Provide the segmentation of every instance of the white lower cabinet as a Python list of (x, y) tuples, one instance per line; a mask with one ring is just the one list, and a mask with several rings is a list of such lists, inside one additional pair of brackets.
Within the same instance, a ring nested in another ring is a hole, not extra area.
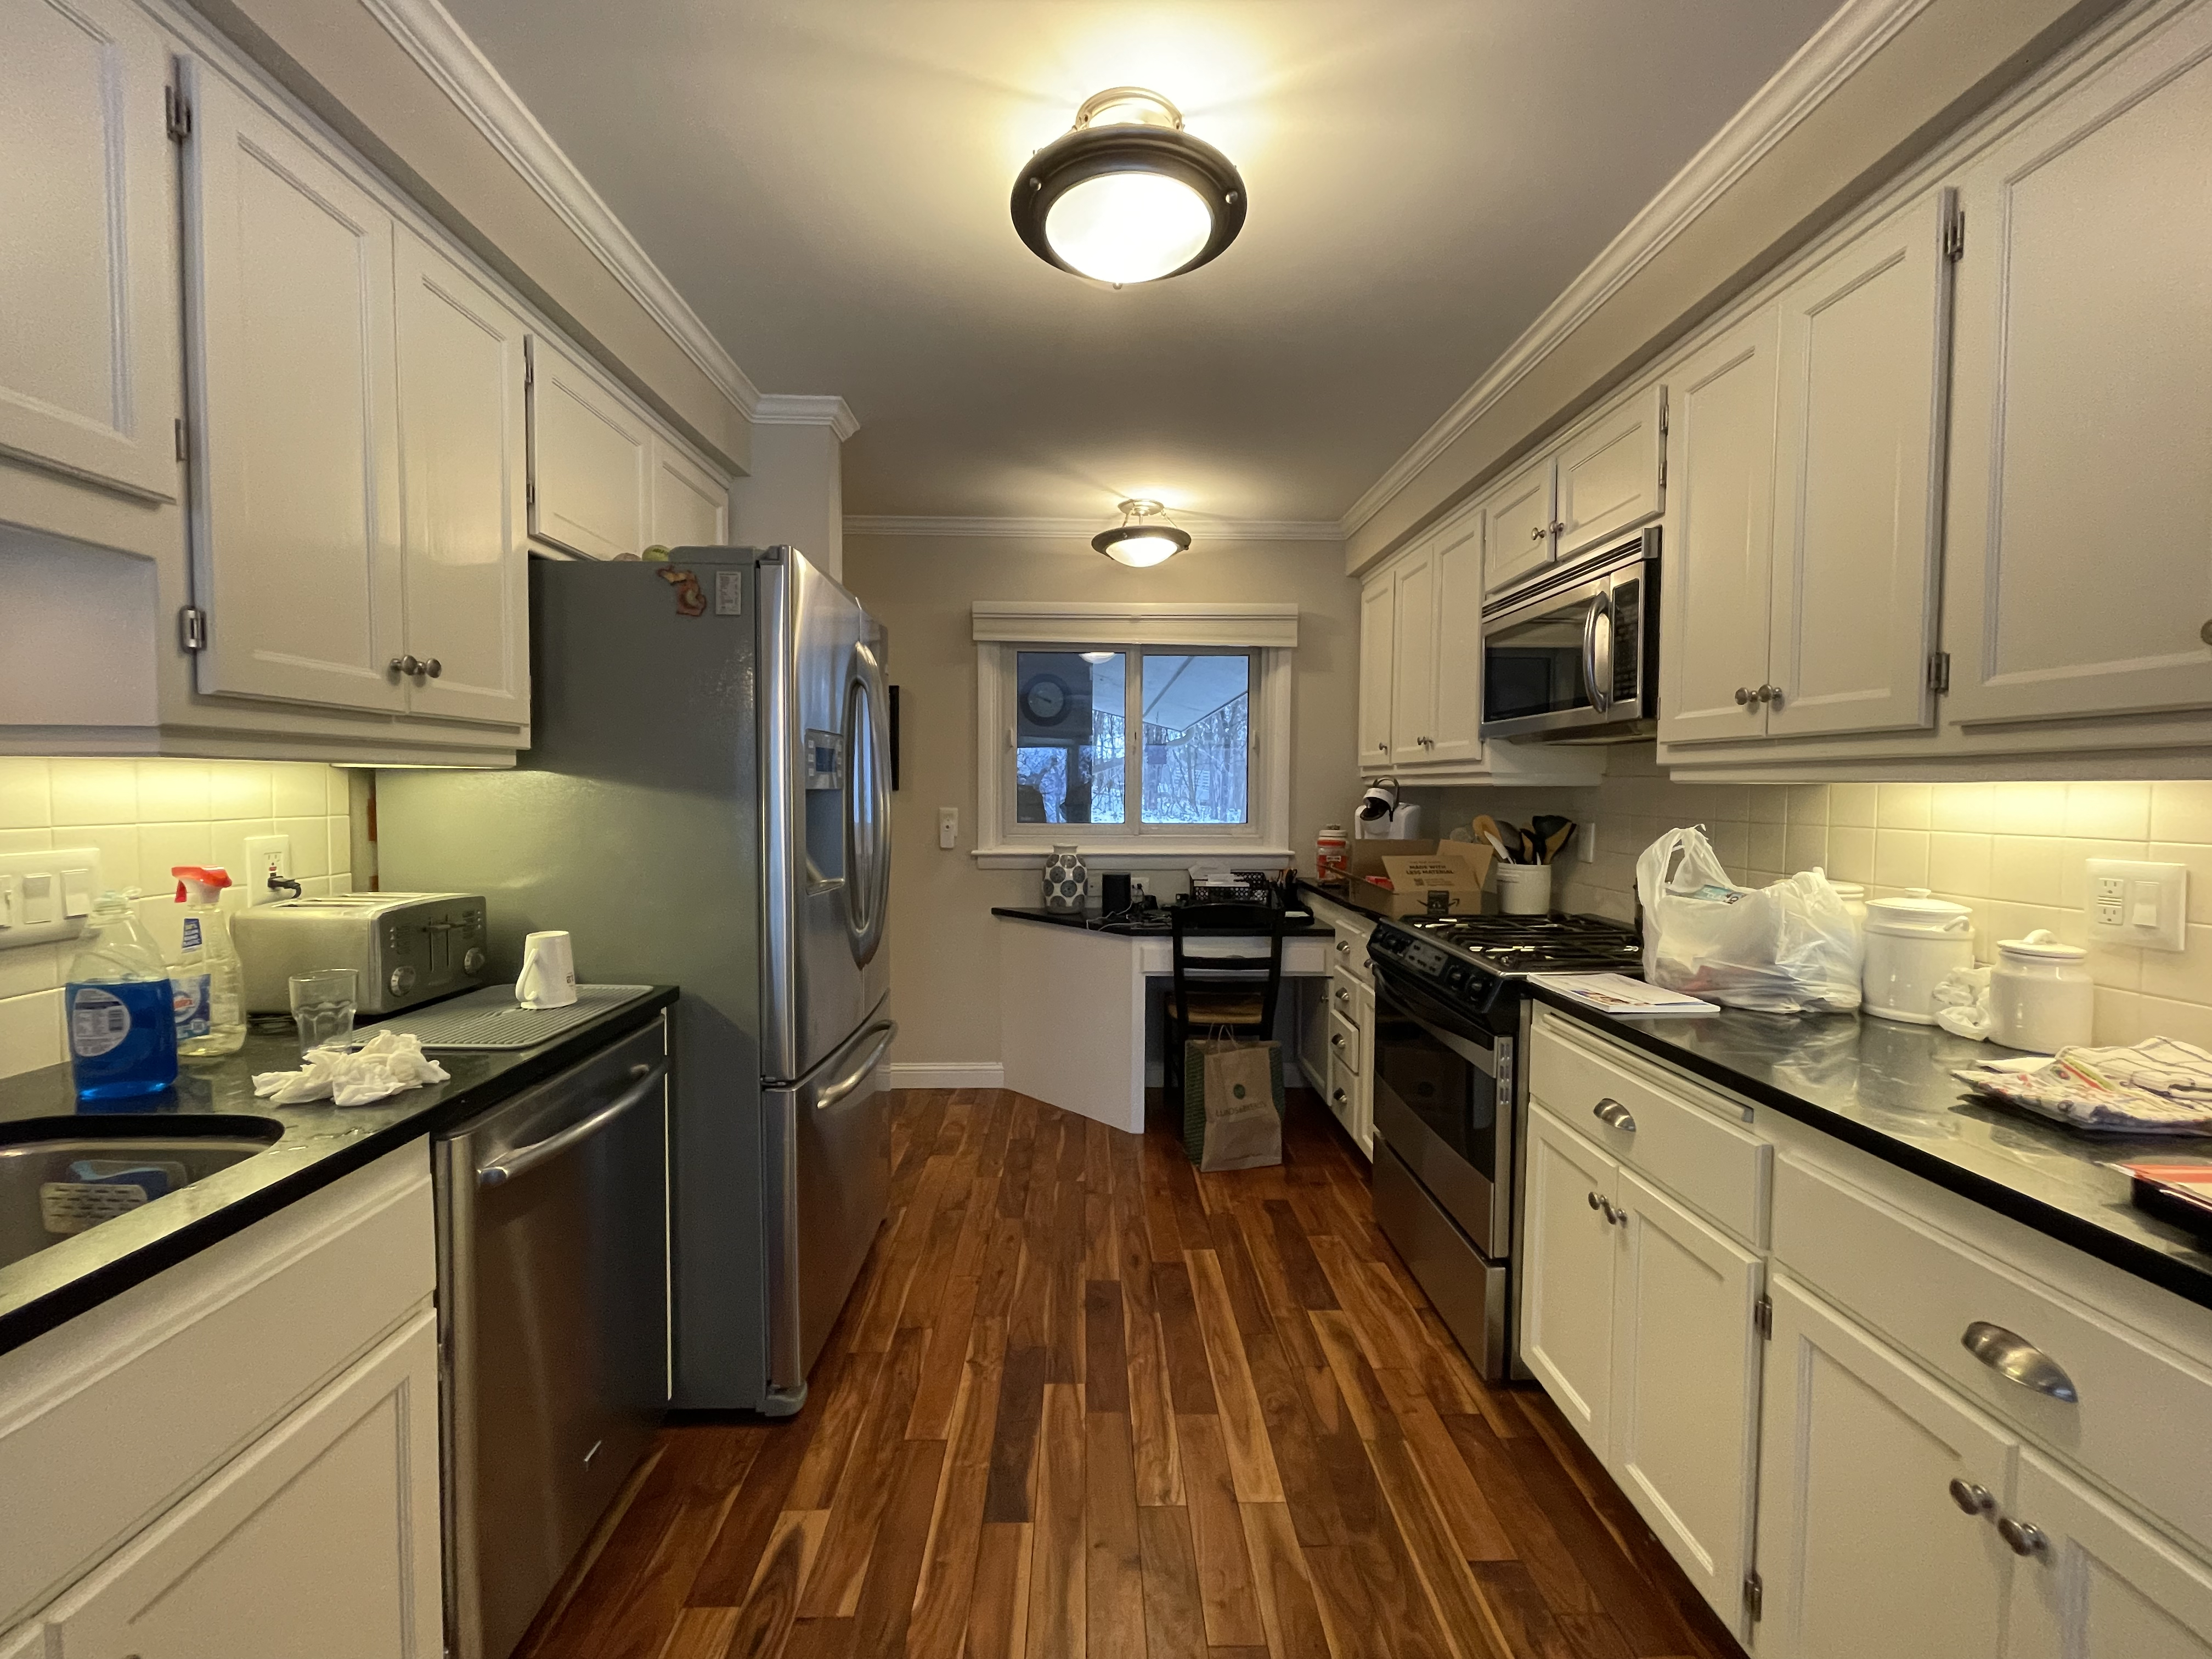
[(46, 1615), (58, 1659), (435, 1659), (441, 1650), (436, 1316), (427, 1310), (229, 1464)]
[(2033, 1528), (2043, 1543), (2014, 1566), (2005, 1659), (2203, 1659), (2212, 1655), (2212, 1569), (2191, 1559), (2089, 1488), (2032, 1450), (2023, 1452), (2010, 1512), (2017, 1522)]
[(1609, 1208), (1619, 1179), (1619, 1164), (1539, 1108), (1530, 1109), (1522, 1267), (1522, 1358), (1584, 1438), (1602, 1458), (1609, 1443), (1614, 1328), (1613, 1302), (1620, 1249)]

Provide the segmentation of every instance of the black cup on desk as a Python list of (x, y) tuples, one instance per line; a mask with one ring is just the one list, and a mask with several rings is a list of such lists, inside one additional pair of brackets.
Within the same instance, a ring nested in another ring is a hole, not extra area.
[(1130, 908), (1132, 902), (1132, 878), (1127, 872), (1102, 872), (1100, 878), (1102, 914), (1111, 916), (1126, 912)]

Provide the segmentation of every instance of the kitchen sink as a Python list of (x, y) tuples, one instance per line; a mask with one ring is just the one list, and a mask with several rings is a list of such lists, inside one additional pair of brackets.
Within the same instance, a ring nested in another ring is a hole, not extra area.
[[(0, 1126), (0, 1268), (14, 1263), (163, 1194), (185, 1187), (268, 1150), (283, 1133), (284, 1125), (272, 1119), (226, 1115), (190, 1118), (104, 1115), (95, 1119), (46, 1119)], [(153, 1170), (143, 1183), (86, 1177), (126, 1173), (134, 1168)]]

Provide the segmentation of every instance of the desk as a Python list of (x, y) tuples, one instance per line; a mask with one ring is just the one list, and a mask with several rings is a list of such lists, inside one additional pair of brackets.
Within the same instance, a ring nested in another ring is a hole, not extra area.
[[(1000, 923), (1001, 1048), (1006, 1087), (1131, 1133), (1144, 1131), (1147, 1049), (1147, 981), (1172, 975), (1172, 940), (1164, 932), (1133, 932), (1124, 926), (1104, 927), (1040, 909), (994, 908)], [(1328, 976), (1333, 931), (1324, 923), (1310, 922), (1285, 935), (1285, 978)], [(1194, 943), (1193, 955), (1248, 953), (1258, 943), (1224, 938)], [(1278, 1033), (1291, 1002), (1286, 996), (1279, 1009)], [(1294, 1060), (1295, 1044), (1285, 1042), (1285, 1061)]]

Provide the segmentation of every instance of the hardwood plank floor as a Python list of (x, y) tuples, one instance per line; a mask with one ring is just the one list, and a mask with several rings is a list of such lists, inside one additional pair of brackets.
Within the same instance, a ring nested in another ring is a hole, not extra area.
[(1139, 1139), (1004, 1091), (907, 1091), (895, 1099), (892, 1212), (816, 1372), (808, 1406), (789, 1421), (695, 1415), (674, 1421), (517, 1659), (1741, 1659), (1737, 1648), (1540, 1390), (1484, 1387), (1374, 1225), (1365, 1163), (1310, 1095), (1293, 1094), (1283, 1166), (1200, 1176), (1164, 1121)]

